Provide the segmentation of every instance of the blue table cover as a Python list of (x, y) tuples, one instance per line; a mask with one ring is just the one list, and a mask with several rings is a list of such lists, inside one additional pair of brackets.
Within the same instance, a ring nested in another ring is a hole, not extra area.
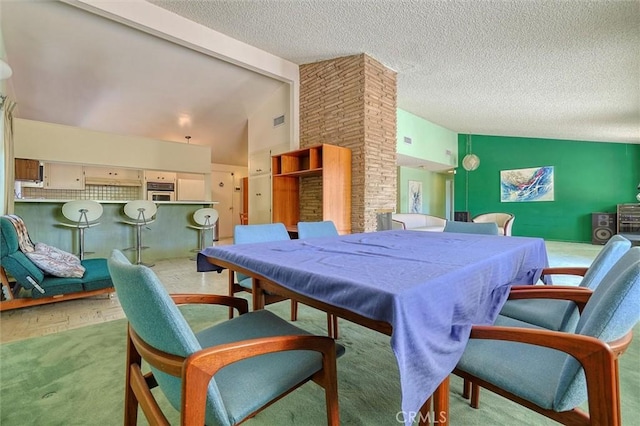
[(415, 413), (453, 369), (463, 353), (473, 324), (492, 324), (508, 296), (510, 284), (535, 284), (548, 261), (544, 240), (537, 238), (426, 232), (404, 230), (354, 234), (334, 237), (266, 243), (208, 247), (199, 254), (198, 271), (213, 270), (206, 257), (221, 259), (243, 267), (296, 292), (392, 325), (391, 345), (398, 363), (402, 394), (402, 410), (409, 425), (409, 413)]

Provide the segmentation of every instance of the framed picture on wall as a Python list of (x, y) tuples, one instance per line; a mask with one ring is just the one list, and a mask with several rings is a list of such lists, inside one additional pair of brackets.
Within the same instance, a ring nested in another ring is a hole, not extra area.
[(409, 206), (409, 213), (422, 213), (422, 181), (417, 181), (409, 180), (408, 182), (409, 188), (408, 192)]
[(554, 201), (554, 166), (541, 167), (500, 171), (501, 202), (525, 202), (548, 201)]

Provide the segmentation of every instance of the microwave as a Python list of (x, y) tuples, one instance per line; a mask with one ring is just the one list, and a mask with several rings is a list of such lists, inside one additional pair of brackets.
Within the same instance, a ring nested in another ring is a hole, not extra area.
[(161, 201), (175, 201), (175, 184), (170, 182), (147, 182), (147, 200), (156, 202)]

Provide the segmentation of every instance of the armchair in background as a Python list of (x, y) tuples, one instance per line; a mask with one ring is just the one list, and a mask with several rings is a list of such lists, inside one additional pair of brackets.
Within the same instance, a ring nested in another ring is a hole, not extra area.
[(444, 228), (444, 232), (475, 234), (495, 235), (499, 235), (499, 230), (497, 224), (493, 223), (478, 223), (468, 222), (446, 221), (446, 224)]
[[(237, 225), (234, 228), (234, 244), (242, 244), (289, 240), (290, 237), (283, 223), (272, 223), (273, 224)], [(234, 296), (235, 293), (244, 291), (253, 294), (253, 279), (245, 274), (229, 270), (229, 296)], [(269, 293), (264, 293), (265, 298), (264, 305), (278, 302), (288, 299), (281, 296)], [(297, 315), (295, 301), (291, 301), (291, 321), (297, 320)], [(229, 309), (229, 318), (233, 318), (233, 309)]]
[(475, 216), (472, 220), (472, 222), (477, 223), (496, 223), (498, 227), (500, 235), (511, 236), (512, 234), (512, 228), (515, 217), (514, 215), (507, 213), (487, 213)]
[[(323, 237), (338, 236), (339, 234), (333, 221), (319, 221), (317, 222), (298, 222), (297, 227), (299, 239), (318, 238)], [(331, 314), (327, 314), (328, 335), (333, 338), (338, 338), (338, 318)], [(295, 314), (297, 318), (297, 302), (293, 301), (292, 307), (295, 311)]]

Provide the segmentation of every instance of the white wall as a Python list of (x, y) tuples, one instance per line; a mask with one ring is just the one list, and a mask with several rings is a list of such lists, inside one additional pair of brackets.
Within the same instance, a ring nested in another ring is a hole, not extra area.
[(36, 159), (43, 161), (124, 167), (131, 168), (209, 174), (211, 170), (210, 157), (211, 159), (210, 147), (157, 140), (153, 139), (100, 132), (56, 124), (20, 119), (14, 119), (14, 153), (16, 158)]
[[(288, 143), (292, 150), (298, 147), (291, 147), (291, 129), (290, 98), (290, 85), (284, 83), (280, 88), (273, 93), (263, 104), (263, 105), (254, 111), (248, 120), (248, 148), (249, 154), (265, 149), (271, 148), (277, 145)], [(273, 119), (282, 115), (285, 116), (284, 124), (274, 127)]]

